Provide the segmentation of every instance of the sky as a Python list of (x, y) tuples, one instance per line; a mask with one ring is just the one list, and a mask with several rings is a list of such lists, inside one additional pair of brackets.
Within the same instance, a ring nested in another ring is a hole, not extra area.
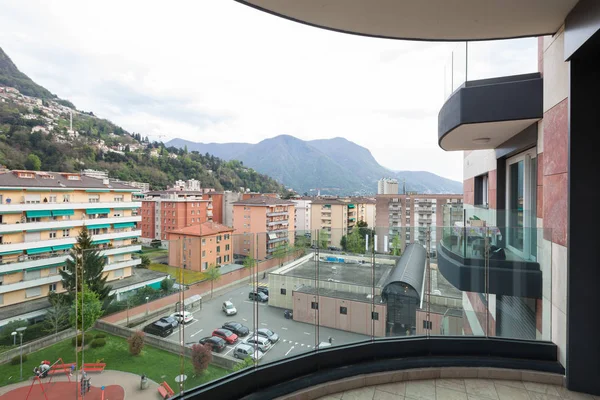
[[(22, 72), (60, 97), (71, 100), (78, 108), (108, 119), (128, 130), (165, 142), (176, 137), (198, 142), (256, 142), (282, 134), (292, 135), (304, 140), (343, 137), (369, 149), (380, 164), (392, 170), (423, 170), (462, 182), (462, 152), (445, 152), (437, 145), (437, 115), (448, 93), (465, 79), (466, 60), (464, 43), (433, 43), (369, 38), (318, 29), (269, 15), (230, 0), (177, 1), (173, 2), (140, 0), (89, 2), (65, 0), (61, 1), (3, 0), (0, 6), (0, 45)], [(468, 80), (537, 71), (537, 39), (469, 43)]]

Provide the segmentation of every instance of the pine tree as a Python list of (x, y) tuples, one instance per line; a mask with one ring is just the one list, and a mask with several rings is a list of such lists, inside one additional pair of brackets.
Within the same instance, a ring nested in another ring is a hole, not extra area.
[[(71, 251), (71, 257), (67, 259), (65, 270), (60, 271), (63, 285), (67, 292), (67, 295), (72, 302), (75, 298), (75, 292), (81, 292), (84, 282), (90, 290), (96, 293), (103, 304), (103, 309), (106, 309), (114, 297), (109, 295), (112, 287), (106, 284), (107, 276), (103, 276), (103, 272), (105, 261), (103, 257), (92, 243), (92, 239), (85, 225), (77, 238), (77, 242)], [(75, 271), (77, 271), (77, 288), (76, 286)]]

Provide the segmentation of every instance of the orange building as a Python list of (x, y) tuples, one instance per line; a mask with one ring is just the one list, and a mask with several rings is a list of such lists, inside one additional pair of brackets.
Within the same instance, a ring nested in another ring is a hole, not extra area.
[(279, 198), (279, 195), (276, 193), (257, 193), (251, 192), (249, 193), (243, 193), (242, 196), (242, 200), (247, 200), (252, 198), (263, 197)]
[(207, 212), (209, 219), (212, 217), (212, 220), (220, 224), (224, 224), (223, 215), (223, 208), (224, 196), (223, 192), (211, 192), (204, 194), (202, 198), (209, 201), (209, 205), (207, 207)]
[(170, 232), (167, 235), (170, 242), (169, 249), (169, 265), (181, 268), (197, 271), (203, 271), (212, 266), (220, 266), (224, 264), (229, 264), (233, 262), (233, 252), (232, 237), (233, 229), (229, 227), (210, 221), (198, 225), (190, 226), (185, 228)]
[(149, 242), (153, 240), (167, 240), (169, 232), (177, 230), (189, 226), (197, 225), (212, 220), (212, 201), (204, 199), (202, 192), (196, 192), (173, 190), (161, 191), (148, 192), (142, 201), (141, 214), (142, 220), (140, 223), (142, 230), (141, 242)]
[(294, 215), (294, 202), (265, 196), (259, 196), (239, 201), (233, 203), (233, 220), (236, 236), (234, 243), (234, 250), (236, 254), (246, 255), (252, 255), (259, 260), (264, 259), (271, 255), (277, 246), (284, 244), (292, 246), (294, 241), (294, 224), (290, 222), (290, 217)]

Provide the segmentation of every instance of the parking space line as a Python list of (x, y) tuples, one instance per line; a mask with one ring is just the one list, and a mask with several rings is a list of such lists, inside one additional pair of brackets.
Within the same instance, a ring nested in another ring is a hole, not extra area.
[(201, 329), (195, 333), (190, 335), (190, 337), (193, 337), (199, 333), (200, 333), (204, 330), (202, 329)]
[(266, 326), (267, 326), (267, 323), (261, 323), (261, 325)]
[(246, 322), (247, 322), (247, 319), (246, 318), (242, 318), (243, 321)]
[(285, 354), (286, 357), (294, 348), (294, 346), (292, 346)]
[(311, 334), (307, 332), (303, 332), (305, 333), (304, 334), (309, 335)]
[(227, 355), (232, 351), (234, 350), (234, 347), (232, 347), (224, 354)]
[(283, 327), (280, 329), (287, 330), (289, 330), (287, 329), (289, 328)]

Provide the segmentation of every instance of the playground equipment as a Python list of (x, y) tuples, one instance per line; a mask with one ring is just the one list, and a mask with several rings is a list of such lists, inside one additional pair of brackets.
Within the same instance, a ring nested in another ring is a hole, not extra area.
[[(50, 378), (46, 385), (49, 385), (52, 381), (53, 377), (56, 373), (61, 371), (65, 373), (69, 382), (71, 382), (70, 375), (71, 377), (71, 369), (73, 364), (65, 364), (61, 357), (51, 365), (49, 370), (47, 371), (46, 376), (49, 376)], [(40, 376), (36, 375), (31, 385), (27, 395), (26, 400), (28, 400), (34, 386), (37, 381), (42, 389), (42, 392), (46, 400), (48, 399), (44, 385)]]

